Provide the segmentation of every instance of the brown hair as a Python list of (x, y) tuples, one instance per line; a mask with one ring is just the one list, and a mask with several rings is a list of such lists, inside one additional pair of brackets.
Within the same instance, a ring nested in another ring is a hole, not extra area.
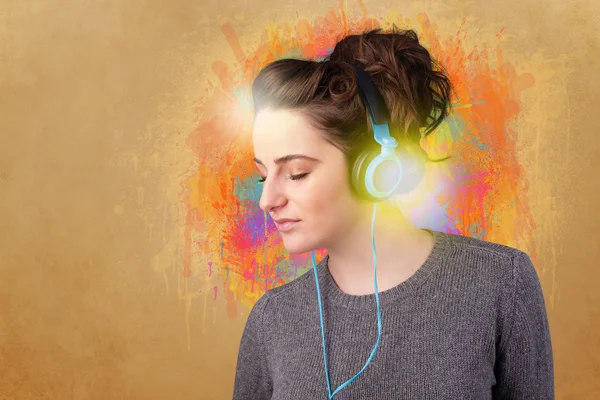
[(419, 140), (433, 131), (450, 112), (451, 82), (426, 50), (419, 42), (417, 34), (412, 30), (397, 30), (395, 24), (391, 33), (382, 32), (381, 28), (371, 30), (361, 34), (349, 35), (338, 42), (330, 56), (323, 61), (288, 59), (276, 60), (263, 68), (253, 82), (252, 91), (255, 116), (264, 108), (296, 110), (306, 116), (312, 125), (323, 132), (324, 138), (343, 152), (349, 162), (357, 151), (364, 146), (376, 146), (371, 126), (368, 120), (368, 111), (358, 94), (355, 73), (349, 63), (356, 64), (369, 74), (380, 92), (390, 113), (390, 133), (398, 141), (400, 146), (413, 144), (429, 159), (419, 145)]

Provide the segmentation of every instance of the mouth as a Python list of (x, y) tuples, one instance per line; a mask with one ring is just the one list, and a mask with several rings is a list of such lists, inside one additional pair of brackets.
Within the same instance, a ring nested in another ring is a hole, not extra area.
[(274, 221), (275, 224), (278, 231), (282, 232), (286, 232), (290, 230), (297, 225), (297, 223), (301, 221), (299, 220), (280, 219), (282, 220), (280, 220)]

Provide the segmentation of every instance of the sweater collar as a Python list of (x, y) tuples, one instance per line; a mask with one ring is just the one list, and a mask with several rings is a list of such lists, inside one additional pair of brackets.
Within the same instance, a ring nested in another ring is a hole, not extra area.
[[(417, 271), (410, 277), (396, 286), (384, 291), (378, 292), (380, 305), (383, 305), (395, 301), (408, 295), (415, 294), (418, 289), (428, 278), (437, 267), (441, 264), (450, 239), (446, 233), (428, 229), (424, 229), (432, 234), (434, 238), (434, 245), (428, 257)], [(376, 309), (376, 297), (374, 293), (365, 295), (353, 295), (343, 292), (336, 284), (329, 270), (328, 265), (329, 254), (327, 255), (317, 264), (317, 269), (319, 285), (321, 292), (327, 300), (346, 308), (357, 309)]]

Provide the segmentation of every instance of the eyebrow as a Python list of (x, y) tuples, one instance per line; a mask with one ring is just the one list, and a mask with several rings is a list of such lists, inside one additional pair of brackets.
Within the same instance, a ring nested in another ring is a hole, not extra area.
[[(321, 160), (315, 158), (300, 154), (288, 154), (290, 155), (283, 156), (278, 158), (274, 160), (275, 164), (280, 165), (296, 159), (305, 159), (307, 160), (321, 163)], [(264, 163), (260, 160), (255, 157), (254, 158), (255, 162), (264, 166)]]

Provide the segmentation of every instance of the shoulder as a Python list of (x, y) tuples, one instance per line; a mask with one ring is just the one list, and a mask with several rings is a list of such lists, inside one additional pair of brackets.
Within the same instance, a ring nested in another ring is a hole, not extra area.
[(442, 269), (453, 276), (462, 276), (472, 281), (474, 277), (480, 284), (490, 287), (494, 286), (504, 294), (510, 296), (514, 295), (518, 285), (525, 286), (534, 286), (539, 285), (536, 272), (529, 255), (524, 251), (514, 247), (490, 241), (449, 233), (440, 233), (444, 236), (447, 246)]
[(312, 282), (314, 292), (314, 280), (312, 268), (293, 280), (282, 285), (272, 288), (265, 292), (259, 300), (254, 304), (253, 311), (256, 308), (255, 314), (266, 314), (274, 310), (280, 312), (284, 310), (288, 305), (293, 309), (297, 309), (303, 304), (302, 295), (308, 293), (307, 285)]
[(498, 318), (499, 330), (505, 333), (501, 336), (504, 343), (512, 327), (514, 318), (523, 318), (515, 315), (529, 314), (528, 320), (538, 319), (545, 315), (543, 290), (537, 272), (528, 254), (524, 251), (517, 248), (489, 241), (458, 235), (443, 233), (446, 238), (448, 252), (447, 252), (437, 281), (441, 287), (461, 288), (460, 294), (466, 297), (472, 295), (478, 304), (488, 308), (494, 312)]
[(524, 252), (513, 247), (489, 241), (461, 235), (448, 233), (440, 233), (447, 238), (451, 245), (451, 247), (464, 255), (473, 254), (483, 254), (490, 258), (496, 258), (509, 260)]
[(489, 241), (455, 234), (444, 233), (448, 245), (448, 251), (443, 270), (449, 275), (456, 277), (461, 277), (463, 281), (477, 282), (477, 286), (489, 293), (495, 293), (510, 310), (520, 297), (529, 296), (542, 297), (542, 289), (538, 275), (529, 255), (524, 251), (517, 248)]
[(517, 248), (490, 241), (455, 234), (445, 233), (440, 233), (445, 236), (448, 245), (448, 259), (456, 262), (470, 265), (476, 263), (481, 266), (493, 266), (498, 269), (503, 269), (503, 272), (514, 272), (518, 269), (531, 262), (528, 254), (522, 250)]

